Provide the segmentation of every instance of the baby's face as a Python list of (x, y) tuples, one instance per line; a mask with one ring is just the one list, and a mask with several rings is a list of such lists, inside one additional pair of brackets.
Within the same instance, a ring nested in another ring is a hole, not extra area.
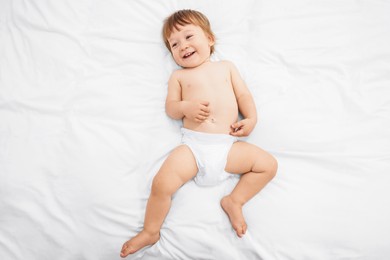
[(209, 36), (205, 34), (201, 27), (194, 25), (190, 24), (188, 25), (180, 26), (178, 31), (175, 29), (170, 36), (168, 40), (174, 60), (180, 66), (184, 68), (193, 68), (198, 66), (209, 60), (210, 56), (210, 47), (214, 45), (214, 40)]

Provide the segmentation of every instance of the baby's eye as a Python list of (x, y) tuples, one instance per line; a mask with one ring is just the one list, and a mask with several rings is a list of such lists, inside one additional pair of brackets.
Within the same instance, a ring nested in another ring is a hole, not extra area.
[(171, 46), (171, 48), (173, 48), (177, 46), (177, 43), (173, 43)]
[(193, 35), (188, 35), (186, 38), (187, 40), (193, 37)]

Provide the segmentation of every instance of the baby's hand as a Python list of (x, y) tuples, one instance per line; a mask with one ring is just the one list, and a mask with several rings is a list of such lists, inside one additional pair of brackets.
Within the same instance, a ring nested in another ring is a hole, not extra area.
[(231, 130), (230, 135), (240, 137), (244, 136), (248, 136), (252, 131), (254, 128), (256, 124), (256, 120), (247, 118), (233, 124), (231, 126), (232, 132)]
[(210, 102), (206, 101), (184, 101), (183, 104), (183, 114), (189, 119), (198, 123), (202, 123), (203, 122), (208, 118), (210, 110), (208, 106)]

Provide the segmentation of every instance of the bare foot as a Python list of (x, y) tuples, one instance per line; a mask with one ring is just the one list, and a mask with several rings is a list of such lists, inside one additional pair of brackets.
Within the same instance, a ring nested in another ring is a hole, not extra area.
[(231, 195), (228, 195), (221, 199), (221, 205), (223, 209), (228, 216), (232, 225), (233, 228), (236, 232), (239, 237), (241, 237), (246, 233), (247, 227), (242, 211), (242, 206), (240, 203), (234, 202), (230, 196)]
[(125, 243), (122, 248), (120, 256), (124, 258), (130, 254), (132, 254), (136, 252), (142, 248), (155, 243), (160, 239), (160, 235), (159, 233), (153, 234), (151, 234), (144, 230), (143, 230), (134, 237)]

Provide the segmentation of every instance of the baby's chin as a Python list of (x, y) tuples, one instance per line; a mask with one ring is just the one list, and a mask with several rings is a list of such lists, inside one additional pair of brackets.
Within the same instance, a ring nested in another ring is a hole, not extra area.
[(184, 69), (190, 69), (198, 67), (210, 61), (208, 58), (207, 60), (199, 62), (176, 62), (177, 64), (178, 65)]
[(176, 64), (183, 68), (188, 69), (197, 67), (202, 64), (200, 63), (202, 62), (192, 62), (180, 61), (175, 63), (178, 63)]

